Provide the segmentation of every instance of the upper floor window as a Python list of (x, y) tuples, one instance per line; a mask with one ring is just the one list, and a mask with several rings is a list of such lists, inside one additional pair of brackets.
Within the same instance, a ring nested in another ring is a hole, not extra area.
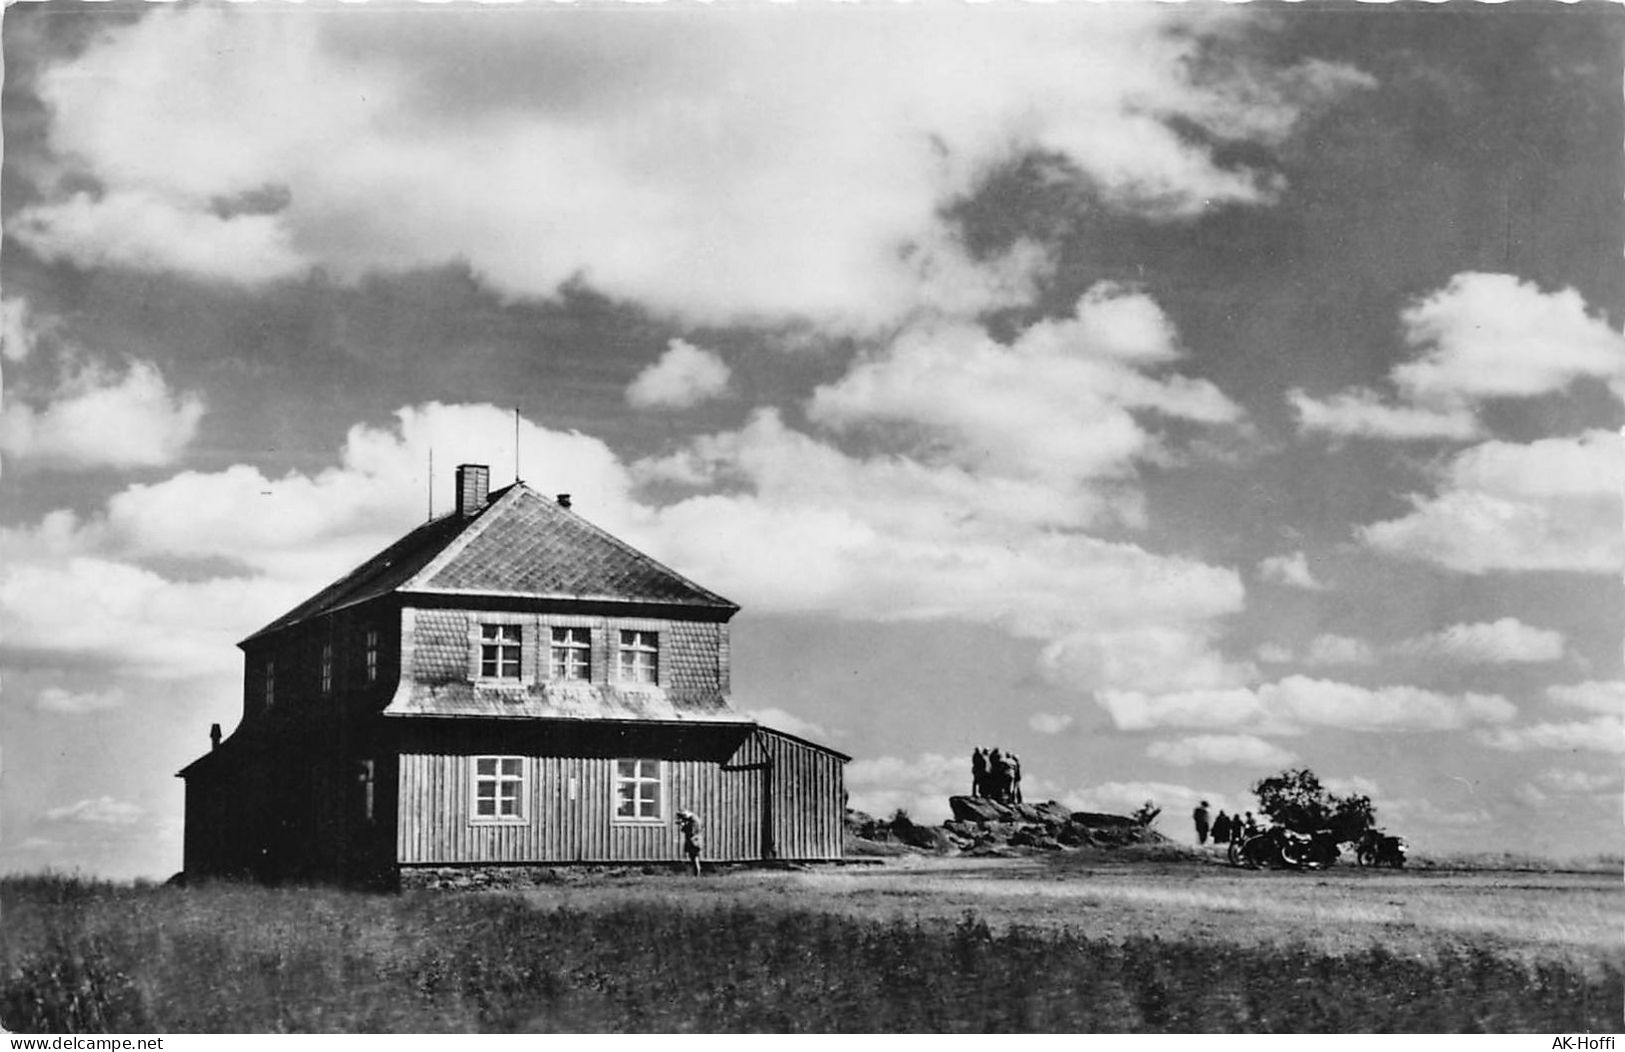
[(329, 642), (323, 644), (321, 649), (320, 670), (320, 690), (323, 695), (331, 694), (333, 684), (333, 645)]
[(480, 638), (480, 674), (482, 678), (519, 679), (521, 674), (521, 626), (510, 624), (482, 624)]
[(615, 819), (620, 820), (658, 820), (662, 818), (663, 781), (660, 761), (651, 759), (616, 760), (615, 793)]
[(264, 668), (264, 703), (267, 708), (273, 705), (275, 700), (275, 679), (276, 671), (274, 659), (267, 659)]
[(374, 628), (368, 628), (365, 635), (365, 666), (366, 682), (371, 683), (377, 682), (378, 675), (379, 631)]
[(653, 684), (658, 683), (659, 656), (658, 633), (652, 631), (630, 630), (620, 630), (619, 676), (622, 681)]
[(524, 818), (525, 778), (523, 758), (511, 756), (480, 756), (475, 758), (473, 820), (478, 821), (520, 821)]
[(551, 677), (556, 680), (591, 680), (591, 630), (584, 627), (553, 627), (551, 631)]

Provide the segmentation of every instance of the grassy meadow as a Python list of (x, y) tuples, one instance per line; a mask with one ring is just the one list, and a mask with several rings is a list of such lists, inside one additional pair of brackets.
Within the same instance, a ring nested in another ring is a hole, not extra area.
[(0, 1022), (17, 1032), (514, 1032), (526, 1031), (769, 1032), (1547, 1032), (1618, 1029), (1625, 1012), (1618, 878), (1512, 878), (1432, 883), (1411, 874), (1250, 874), (1199, 866), (1060, 866), (1041, 860), (979, 860), (975, 866), (906, 861), (868, 869), (720, 874), (697, 879), (664, 874), (576, 877), (531, 890), (389, 895), (302, 888), (129, 886), (50, 876), (0, 879)]

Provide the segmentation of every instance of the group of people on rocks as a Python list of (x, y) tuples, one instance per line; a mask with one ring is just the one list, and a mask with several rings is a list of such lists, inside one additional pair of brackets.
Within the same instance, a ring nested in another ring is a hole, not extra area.
[(1244, 816), (1229, 816), (1221, 809), (1216, 817), (1210, 821), (1209, 802), (1203, 799), (1193, 812), (1193, 819), (1199, 846), (1205, 846), (1210, 836), (1215, 844), (1224, 844), (1258, 834), (1261, 829), (1252, 811), (1245, 812)]
[(997, 746), (990, 750), (977, 747), (972, 752), (972, 771), (973, 777), (972, 796), (986, 798), (1002, 804), (1022, 803), (1021, 784), (1021, 767), (1019, 757), (1012, 753), (1005, 754)]

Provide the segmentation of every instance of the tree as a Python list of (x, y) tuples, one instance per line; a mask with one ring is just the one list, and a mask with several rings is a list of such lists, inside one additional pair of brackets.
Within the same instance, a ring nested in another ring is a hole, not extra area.
[(1313, 772), (1307, 768), (1285, 770), (1281, 774), (1256, 782), (1252, 788), (1258, 799), (1260, 811), (1277, 824), (1302, 834), (1330, 828), (1335, 831), (1340, 841), (1352, 841), (1375, 825), (1375, 808), (1368, 796), (1356, 793), (1342, 798), (1327, 791)]

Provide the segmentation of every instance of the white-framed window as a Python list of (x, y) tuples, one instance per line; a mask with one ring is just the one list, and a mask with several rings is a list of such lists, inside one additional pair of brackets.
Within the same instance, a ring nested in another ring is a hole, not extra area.
[(591, 681), (591, 630), (586, 627), (552, 627), (551, 632), (550, 657), (550, 677), (555, 680), (572, 680)]
[(475, 822), (519, 822), (524, 820), (525, 784), (525, 765), (522, 757), (510, 756), (479, 756), (474, 758), (473, 808), (471, 820)]
[(366, 681), (371, 684), (378, 680), (379, 632), (376, 628), (367, 628), (365, 635), (365, 667)]
[(331, 642), (326, 642), (322, 644), (320, 660), (320, 692), (324, 695), (331, 694), (333, 686), (333, 646)]
[(614, 783), (615, 792), (614, 815), (616, 821), (658, 821), (664, 818), (663, 766), (661, 761), (649, 759), (617, 759)]
[(275, 703), (275, 685), (276, 673), (275, 660), (268, 658), (265, 663), (264, 670), (264, 702), (267, 709)]
[(654, 631), (621, 629), (620, 633), (619, 658), (619, 679), (624, 682), (657, 684), (659, 679), (659, 634)]
[(521, 675), (522, 629), (519, 624), (480, 624), (480, 677), (488, 679), (506, 679), (519, 680)]

